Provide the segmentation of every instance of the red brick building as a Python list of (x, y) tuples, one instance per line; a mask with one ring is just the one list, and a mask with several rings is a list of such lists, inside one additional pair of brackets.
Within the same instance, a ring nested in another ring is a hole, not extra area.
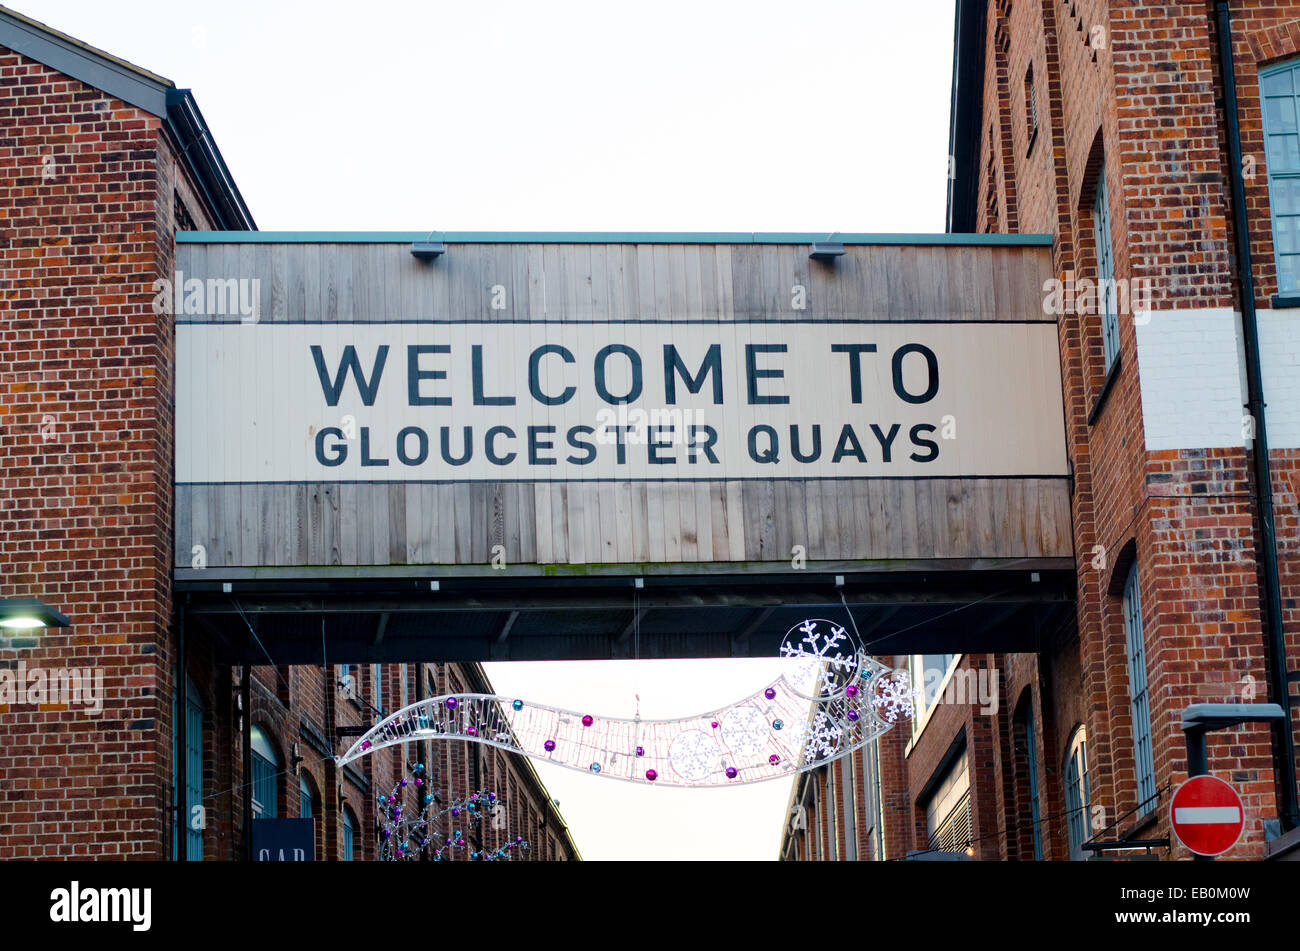
[[(1051, 234), (1056, 284), (1043, 287), (1045, 307), (1057, 307), (1073, 485), (1072, 508), (1078, 583), (1077, 620), (1062, 630), (1043, 630), (1037, 654), (941, 656), (911, 659), (940, 694), (958, 679), (989, 671), (1000, 688), (997, 713), (983, 714), (979, 703), (938, 703), (879, 742), (880, 768), (856, 794), (858, 825), (844, 823), (843, 763), (822, 769), (799, 788), (809, 807), (786, 836), (785, 857), (865, 857), (863, 843), (883, 842), (886, 859), (932, 849), (987, 859), (1081, 858), (1085, 841), (1169, 838), (1169, 795), (1188, 774), (1181, 711), (1192, 702), (1294, 702), (1300, 659), (1300, 336), (1296, 283), (1297, 71), (1300, 64), (1300, 2), (1107, 3), (1102, 0), (957, 0), (948, 230)], [(1247, 829), (1227, 858), (1296, 857), (1295, 781), (1293, 729), (1246, 726), (1209, 735), (1209, 771), (1235, 784), (1247, 807)], [(1154, 850), (1163, 859), (1190, 856), (1177, 842)]]
[[(85, 668), (97, 698), (98, 715), (30, 693), (19, 703), (0, 702), (0, 858), (163, 858), (178, 852), (173, 760), (178, 643), (172, 581), (174, 346), (171, 316), (150, 306), (158, 280), (172, 280), (176, 230), (253, 230), (253, 221), (189, 90), (0, 7), (0, 598), (36, 598), (65, 612), (72, 627), (0, 637), (0, 663), (6, 670)], [(242, 791), (251, 781), (245, 762), (277, 764), (258, 789), (257, 815), (315, 816), (317, 856), (373, 858), (376, 850), (375, 800), (404, 770), (399, 751), (368, 757), (363, 769), (334, 770), (339, 728), (373, 723), (373, 710), (446, 690), (490, 690), (478, 665), (375, 665), (351, 672), (354, 690), (343, 692), (339, 667), (254, 668), (244, 690), (245, 671), (215, 664), (206, 632), (191, 631), (183, 663), (192, 684), (186, 704), (195, 736), (186, 802), (204, 804), (207, 823), (185, 840), (191, 858), (237, 858), (247, 843)], [(485, 847), (508, 832), (528, 839), (533, 859), (578, 857), (558, 811), (530, 765), (522, 759), (445, 744), (404, 751), (422, 757), (443, 796), (462, 797), (477, 789), (497, 792), (511, 811), (504, 829), (487, 829)], [(241, 732), (246, 711), (256, 758), (245, 759)]]

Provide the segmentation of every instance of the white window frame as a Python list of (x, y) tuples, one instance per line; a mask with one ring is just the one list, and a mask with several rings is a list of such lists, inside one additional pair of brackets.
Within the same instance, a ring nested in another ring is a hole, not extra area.
[(906, 753), (910, 753), (912, 746), (923, 732), (946, 689), (948, 684), (961, 662), (964, 654), (959, 653), (951, 655), (947, 666), (935, 689), (933, 702), (926, 703), (924, 687), (924, 658), (931, 655), (914, 654), (909, 656), (908, 662), (911, 681), (918, 703), (912, 721), (912, 736), (908, 744)]

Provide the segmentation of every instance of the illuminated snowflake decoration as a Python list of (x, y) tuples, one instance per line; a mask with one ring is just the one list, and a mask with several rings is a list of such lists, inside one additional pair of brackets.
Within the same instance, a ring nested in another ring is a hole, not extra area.
[[(480, 743), (592, 775), (663, 786), (721, 786), (766, 781), (810, 769), (857, 751), (914, 713), (915, 703), (909, 678), (866, 655), (856, 637), (842, 625), (822, 619), (808, 619), (790, 629), (779, 649), (786, 668), (776, 680), (730, 705), (693, 716), (657, 720), (601, 716), (487, 694), (462, 693), (422, 699), (381, 720), (335, 761), (342, 766), (377, 750), (414, 741), (445, 740)], [(426, 839), (418, 816), (413, 819), (421, 848), (445, 848), (447, 843)], [(395, 823), (389, 835), (409, 844), (410, 828)], [(403, 858), (412, 849), (402, 845)]]
[(845, 732), (843, 728), (833, 720), (825, 710), (818, 710), (801, 731), (804, 753), (803, 762), (806, 764), (832, 757), (836, 752), (841, 739)]
[(704, 779), (718, 766), (719, 750), (716, 743), (709, 734), (697, 730), (680, 733), (673, 741), (669, 750), (668, 759), (674, 771), (685, 780), (692, 781)]
[(858, 668), (860, 650), (855, 638), (843, 627), (823, 619), (809, 619), (790, 629), (780, 648), (780, 655), (797, 661), (787, 679), (795, 690), (809, 699), (830, 698), (842, 693), (843, 687), (850, 682)]
[(721, 724), (721, 735), (723, 741), (732, 753), (739, 757), (749, 757), (758, 753), (772, 730), (771, 724), (760, 708), (754, 705), (739, 706), (730, 713), (726, 715)]
[(887, 723), (893, 724), (902, 719), (909, 719), (914, 716), (917, 696), (910, 677), (905, 670), (882, 672), (876, 676), (870, 687), (871, 702), (879, 716)]

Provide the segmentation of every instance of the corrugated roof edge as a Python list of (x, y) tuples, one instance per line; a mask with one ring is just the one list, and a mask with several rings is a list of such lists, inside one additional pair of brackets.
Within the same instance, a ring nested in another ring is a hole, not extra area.
[(1053, 238), (1044, 234), (974, 234), (939, 233), (921, 234), (882, 234), (852, 233), (828, 235), (824, 233), (644, 232), (287, 232), (261, 231), (181, 231), (176, 234), (177, 243), (200, 244), (264, 243), (313, 243), (317, 244), (380, 243), (405, 244), (432, 238), (448, 243), (475, 244), (541, 243), (562, 244), (810, 244), (816, 241), (834, 241), (849, 245), (981, 246), (1050, 247)]

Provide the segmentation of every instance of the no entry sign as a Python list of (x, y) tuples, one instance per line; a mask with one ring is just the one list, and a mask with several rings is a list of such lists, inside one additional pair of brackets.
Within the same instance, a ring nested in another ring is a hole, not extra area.
[(1213, 776), (1198, 776), (1185, 781), (1176, 791), (1171, 802), (1172, 828), (1179, 841), (1194, 853), (1207, 856), (1219, 855), (1235, 845), (1244, 828), (1244, 810), (1240, 797), (1230, 784)]

